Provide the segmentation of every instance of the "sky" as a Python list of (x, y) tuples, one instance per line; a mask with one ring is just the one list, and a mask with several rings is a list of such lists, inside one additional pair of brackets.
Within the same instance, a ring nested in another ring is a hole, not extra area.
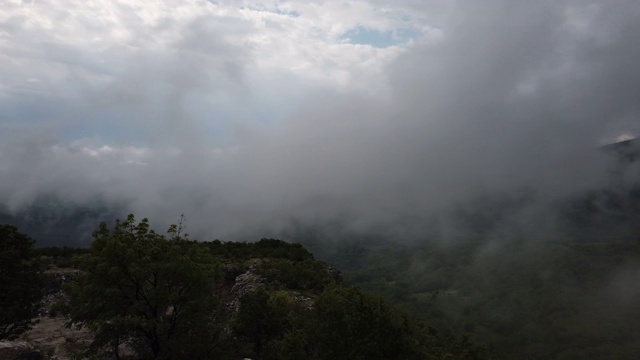
[(390, 231), (398, 237), (419, 235), (431, 214), (482, 195), (506, 192), (533, 191), (545, 200), (605, 183), (608, 165), (599, 145), (640, 136), (640, 9), (638, 1), (397, 1), (258, 1), (150, 0), (142, 1), (60, 0), (5, 0), (0, 10), (0, 203), (10, 212), (19, 212), (44, 196), (53, 196), (71, 204), (106, 203), (166, 225), (185, 214), (190, 232), (204, 239), (279, 234), (294, 223), (323, 224), (339, 221), (355, 231)]

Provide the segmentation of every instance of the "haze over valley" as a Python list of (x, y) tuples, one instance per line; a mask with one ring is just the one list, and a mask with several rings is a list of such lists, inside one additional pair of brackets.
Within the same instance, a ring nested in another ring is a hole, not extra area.
[(631, 322), (640, 308), (640, 118), (640, 3), (631, 0), (593, 1), (344, 1), (112, 1), (10, 0), (0, 8), (0, 223), (13, 224), (37, 241), (37, 246), (88, 247), (99, 222), (126, 218), (127, 214), (150, 219), (159, 232), (185, 215), (184, 227), (192, 240), (250, 241), (271, 237), (304, 245), (317, 259), (333, 263), (349, 281), (380, 294), (444, 332), (467, 333), (509, 359), (638, 358), (640, 327)]

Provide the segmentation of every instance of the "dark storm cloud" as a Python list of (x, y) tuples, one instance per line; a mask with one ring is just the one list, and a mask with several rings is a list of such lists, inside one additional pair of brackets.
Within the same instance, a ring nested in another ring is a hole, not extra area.
[[(191, 232), (206, 238), (280, 233), (294, 220), (312, 224), (340, 220), (354, 231), (388, 231), (399, 236), (418, 236), (430, 224), (432, 213), (481, 195), (529, 190), (548, 203), (561, 194), (603, 184), (608, 166), (597, 146), (605, 139), (627, 133), (638, 136), (640, 109), (640, 37), (640, 6), (634, 2), (460, 2), (437, 17), (443, 37), (416, 43), (385, 69), (391, 88), (386, 97), (305, 88), (304, 99), (290, 117), (268, 124), (216, 113), (217, 105), (249, 106), (257, 94), (250, 93), (243, 66), (256, 60), (238, 44), (215, 40), (216, 29), (241, 32), (231, 26), (214, 27), (204, 20), (194, 21), (176, 41), (178, 52), (123, 56), (114, 50), (109, 60), (118, 64), (115, 80), (103, 86), (93, 86), (73, 101), (85, 101), (73, 115), (91, 117), (94, 111), (118, 114), (110, 119), (147, 142), (138, 148), (117, 146), (89, 156), (102, 145), (89, 143), (57, 144), (50, 136), (26, 135), (8, 142), (3, 134), (2, 201), (17, 209), (41, 192), (52, 192), (79, 202), (97, 197), (126, 205), (129, 210), (162, 222), (174, 221), (181, 212), (187, 215)], [(224, 136), (213, 139), (207, 131), (212, 116)], [(215, 41), (200, 41), (212, 35)]]

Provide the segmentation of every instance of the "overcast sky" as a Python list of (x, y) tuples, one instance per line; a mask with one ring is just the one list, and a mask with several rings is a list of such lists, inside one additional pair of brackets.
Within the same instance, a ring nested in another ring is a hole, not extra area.
[(341, 218), (355, 229), (409, 227), (425, 222), (426, 214), (481, 194), (528, 189), (551, 196), (603, 182), (606, 166), (596, 148), (603, 143), (640, 136), (640, 3), (636, 1), (312, 1), (5, 0), (0, 8), (0, 203), (17, 212), (45, 194), (76, 204), (90, 204), (98, 200), (119, 205), (154, 222), (169, 223), (186, 214), (191, 232), (206, 238), (229, 237), (250, 232), (278, 233), (294, 220), (317, 224)]

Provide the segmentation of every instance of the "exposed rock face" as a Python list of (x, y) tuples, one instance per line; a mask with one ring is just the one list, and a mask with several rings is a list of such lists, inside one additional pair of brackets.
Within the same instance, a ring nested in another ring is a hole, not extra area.
[(248, 292), (254, 290), (265, 282), (264, 278), (257, 274), (257, 267), (260, 265), (261, 261), (257, 259), (250, 260), (250, 261), (246, 271), (236, 276), (228, 298), (226, 302), (227, 311), (232, 313), (237, 311), (239, 308), (239, 301), (242, 296)]
[(44, 360), (45, 358), (43, 354), (38, 350), (28, 343), (24, 341), (0, 341), (0, 359), (5, 360)]
[(70, 356), (70, 350), (76, 347), (81, 347), (89, 343), (92, 339), (92, 335), (88, 329), (65, 328), (65, 324), (68, 319), (60, 316), (53, 316), (52, 308), (55, 303), (66, 298), (61, 286), (73, 278), (77, 271), (69, 269), (58, 269), (47, 272), (48, 279), (43, 299), (41, 303), (37, 322), (32, 329), (25, 333), (20, 341), (2, 342), (0, 346), (0, 360), (35, 360), (46, 359), (45, 354), (61, 360), (67, 360)]
[(337, 283), (342, 282), (342, 273), (332, 265), (328, 263), (320, 262), (324, 265), (327, 273), (334, 281), (339, 282)]
[(70, 328), (66, 328), (64, 324), (68, 319), (59, 316), (55, 317), (44, 316), (39, 318), (39, 323), (24, 335), (24, 339), (37, 348), (48, 354), (55, 356), (61, 360), (69, 359), (71, 351), (75, 348), (81, 348), (90, 343), (93, 337), (90, 331), (86, 328), (78, 329), (74, 327)]
[[(86, 328), (78, 329), (74, 327), (66, 328), (65, 323), (69, 320), (61, 316), (57, 316), (52, 308), (55, 303), (67, 299), (62, 289), (65, 283), (73, 279), (78, 271), (70, 269), (56, 269), (48, 272), (48, 283), (41, 306), (37, 324), (29, 331), (23, 335), (21, 341), (0, 342), (0, 360), (42, 360), (49, 359), (68, 360), (90, 344), (93, 339), (92, 333)], [(261, 268), (267, 260), (255, 258), (243, 262), (227, 261), (223, 263), (224, 275), (224, 280), (219, 289), (221, 298), (226, 306), (226, 311), (230, 314), (237, 312), (240, 306), (240, 300), (245, 294), (263, 286), (269, 286), (269, 280), (260, 275)], [(296, 302), (309, 309), (314, 306), (314, 300), (302, 291), (297, 291), (289, 289), (282, 289)], [(323, 263), (325, 270), (331, 278), (337, 281), (341, 280), (341, 273), (329, 264)], [(123, 348), (123, 352), (133, 356), (132, 350)]]
[(47, 284), (45, 289), (44, 296), (41, 302), (39, 312), (40, 317), (50, 316), (54, 304), (67, 298), (62, 289), (65, 283), (72, 280), (77, 273), (77, 271), (72, 269), (55, 269), (47, 272)]

